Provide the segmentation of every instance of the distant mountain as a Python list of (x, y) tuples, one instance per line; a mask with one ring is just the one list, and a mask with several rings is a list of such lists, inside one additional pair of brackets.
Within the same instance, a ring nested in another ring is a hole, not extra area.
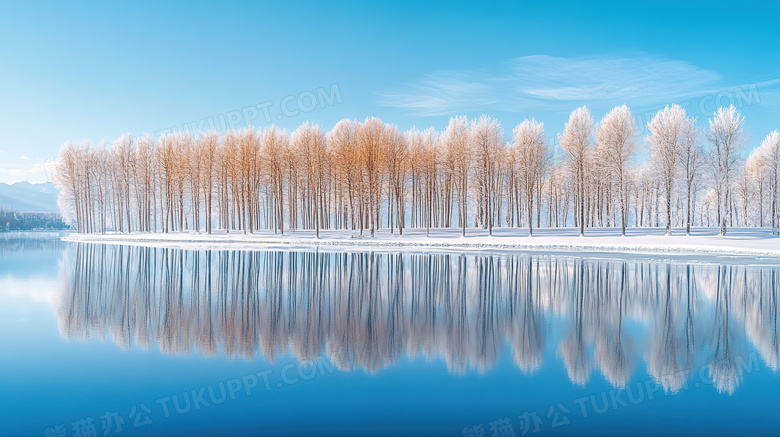
[(59, 191), (53, 183), (48, 183), (32, 184), (28, 182), (20, 182), (9, 185), (4, 183), (0, 183), (0, 208), (10, 209), (15, 211), (24, 212), (59, 212), (57, 201)]

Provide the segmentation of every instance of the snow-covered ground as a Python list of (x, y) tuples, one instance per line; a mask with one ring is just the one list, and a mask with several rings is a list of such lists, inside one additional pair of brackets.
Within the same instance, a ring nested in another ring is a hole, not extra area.
[(511, 250), (572, 251), (695, 254), (693, 253), (780, 256), (780, 236), (773, 236), (769, 228), (731, 228), (725, 236), (718, 235), (718, 228), (698, 228), (692, 231), (692, 235), (686, 236), (683, 229), (674, 229), (671, 236), (665, 236), (663, 228), (629, 228), (625, 237), (620, 236), (620, 230), (613, 228), (587, 228), (585, 236), (578, 236), (578, 228), (551, 228), (534, 230), (534, 236), (529, 238), (527, 229), (507, 228), (495, 228), (491, 237), (484, 229), (467, 229), (467, 235), (463, 237), (460, 229), (432, 229), (428, 235), (425, 229), (406, 229), (402, 236), (385, 229), (379, 230), (373, 238), (367, 230), (362, 237), (359, 232), (342, 230), (321, 230), (319, 240), (312, 230), (286, 230), (283, 236), (272, 231), (257, 231), (251, 234), (217, 231), (210, 235), (203, 232), (147, 233), (70, 234), (62, 239), (68, 241), (114, 243), (150, 246), (256, 248), (287, 247), (335, 247), (345, 248), (420, 249), (430, 248), (460, 250), (481, 250), (488, 249)]

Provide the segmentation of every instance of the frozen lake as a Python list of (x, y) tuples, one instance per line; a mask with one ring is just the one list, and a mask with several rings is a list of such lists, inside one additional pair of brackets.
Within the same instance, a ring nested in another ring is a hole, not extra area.
[(0, 234), (0, 387), (1, 435), (75, 436), (132, 435), (408, 435), (491, 436), (612, 434), (683, 435), (777, 435), (780, 429), (775, 417), (780, 405), (780, 327), (778, 323), (780, 261), (771, 258), (619, 255), (615, 253), (530, 253), (518, 251), (446, 252), (307, 250), (195, 250), (64, 242), (55, 234)]

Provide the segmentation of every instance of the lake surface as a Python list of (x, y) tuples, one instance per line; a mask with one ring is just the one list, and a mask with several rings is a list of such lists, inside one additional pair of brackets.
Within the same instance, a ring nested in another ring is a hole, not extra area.
[(385, 251), (187, 250), (60, 242), (56, 233), (0, 234), (0, 435), (86, 436), (121, 435), (407, 435), (490, 436), (614, 434), (673, 435), (775, 435), (779, 433), (780, 391), (779, 261), (774, 259), (662, 257), (606, 254), (559, 254), (514, 252), (422, 253)]

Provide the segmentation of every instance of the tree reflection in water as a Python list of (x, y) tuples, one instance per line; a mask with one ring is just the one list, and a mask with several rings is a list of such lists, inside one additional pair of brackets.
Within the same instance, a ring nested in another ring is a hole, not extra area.
[(573, 384), (586, 385), (595, 367), (616, 389), (627, 386), (636, 365), (638, 334), (626, 329), (626, 320), (639, 321), (650, 334), (647, 349), (642, 355), (648, 372), (666, 391), (677, 392), (701, 365), (707, 368), (717, 390), (732, 394), (743, 380), (738, 360), (746, 354), (749, 340), (770, 369), (777, 371), (780, 360), (777, 319), (780, 270), (776, 267), (618, 259), (520, 253), (480, 254), (299, 251), (243, 251), (189, 250), (75, 243), (67, 247), (60, 270), (63, 289), (58, 323), (65, 338), (109, 337), (122, 347), (158, 348), (165, 353), (174, 353), (273, 358), (288, 353), (301, 360), (325, 357), (341, 369), (379, 370), (406, 356), (445, 360), (452, 373), (491, 370), (508, 345), (515, 365), (529, 375), (541, 367), (553, 320), (564, 319), (565, 330), (557, 351)]

